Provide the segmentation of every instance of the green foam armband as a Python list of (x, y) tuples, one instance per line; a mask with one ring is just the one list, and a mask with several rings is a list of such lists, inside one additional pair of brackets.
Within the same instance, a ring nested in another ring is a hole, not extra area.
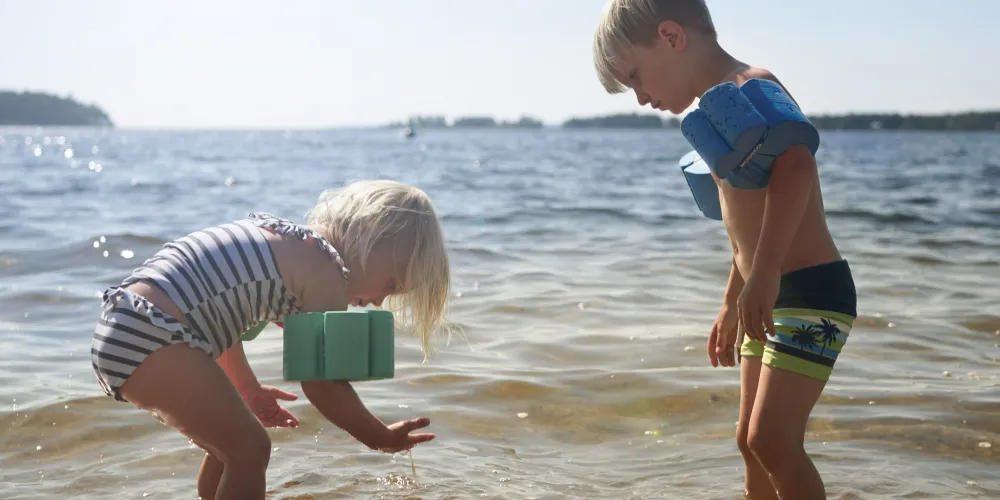
[(393, 378), (394, 374), (394, 319), (391, 312), (375, 310), (293, 314), (284, 318), (283, 351), (283, 371), (285, 380), (294, 381), (317, 380), (367, 380)]
[(244, 342), (248, 342), (254, 340), (262, 331), (266, 327), (268, 323), (267, 321), (262, 321), (248, 328), (248, 330), (241, 335), (240, 340)]

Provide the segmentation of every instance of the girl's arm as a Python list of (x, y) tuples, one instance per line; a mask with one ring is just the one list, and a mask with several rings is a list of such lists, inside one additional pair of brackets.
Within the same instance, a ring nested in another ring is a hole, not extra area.
[(232, 347), (224, 352), (217, 360), (217, 362), (233, 383), (239, 392), (243, 393), (250, 389), (260, 387), (260, 383), (253, 371), (246, 357), (242, 341), (237, 341)]
[(337, 381), (315, 380), (317, 381), (303, 381), (301, 385), (304, 393), (307, 398), (326, 419), (349, 434), (363, 444), (373, 449), (377, 449), (384, 440), (388, 430), (385, 424), (368, 410), (349, 382)]
[(387, 426), (367, 409), (349, 382), (320, 380), (318, 381), (303, 381), (301, 385), (307, 398), (326, 419), (349, 434), (367, 447), (389, 453), (393, 453), (408, 449), (418, 444), (434, 439), (435, 435), (431, 433), (420, 433), (410, 434), (410, 432), (430, 425), (429, 419), (421, 418), (398, 422)]

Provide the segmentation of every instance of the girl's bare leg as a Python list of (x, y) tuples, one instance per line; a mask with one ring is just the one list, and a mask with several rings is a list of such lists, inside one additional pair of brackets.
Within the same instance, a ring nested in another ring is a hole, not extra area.
[(156, 413), (164, 422), (194, 441), (223, 465), (215, 496), (215, 500), (264, 500), (266, 488), (266, 470), (270, 457), (271, 441), (265, 429), (247, 407), (242, 398), (217, 363), (203, 351), (183, 344), (158, 348), (139, 366), (121, 388), (121, 395), (136, 406)]

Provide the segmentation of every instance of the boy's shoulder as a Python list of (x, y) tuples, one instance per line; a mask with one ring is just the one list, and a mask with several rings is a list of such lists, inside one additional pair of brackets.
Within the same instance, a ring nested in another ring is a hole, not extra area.
[(739, 86), (751, 79), (761, 79), (773, 81), (784, 87), (775, 75), (769, 70), (765, 68), (747, 65), (736, 69), (726, 77), (725, 81), (731, 81)]
[(769, 80), (777, 84), (791, 97), (794, 103), (795, 100), (790, 91), (777, 77), (773, 72), (765, 68), (753, 66), (747, 66), (739, 69), (727, 77), (727, 80), (732, 81), (740, 86), (748, 80), (755, 79)]

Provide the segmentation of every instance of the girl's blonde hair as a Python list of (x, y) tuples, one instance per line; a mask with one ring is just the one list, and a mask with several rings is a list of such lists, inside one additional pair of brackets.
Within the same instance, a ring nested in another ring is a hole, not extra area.
[(306, 217), (309, 224), (322, 226), (335, 244), (345, 253), (344, 257), (364, 265), (373, 246), (384, 239), (393, 238), (397, 252), (400, 245), (408, 246), (409, 254), (403, 292), (386, 298), (387, 309), (392, 310), (399, 320), (412, 326), (420, 338), (425, 358), (430, 351), (430, 341), (435, 332), (443, 326), (451, 281), (449, 260), (441, 228), (429, 197), (419, 188), (388, 180), (357, 181), (341, 188), (324, 191)]

